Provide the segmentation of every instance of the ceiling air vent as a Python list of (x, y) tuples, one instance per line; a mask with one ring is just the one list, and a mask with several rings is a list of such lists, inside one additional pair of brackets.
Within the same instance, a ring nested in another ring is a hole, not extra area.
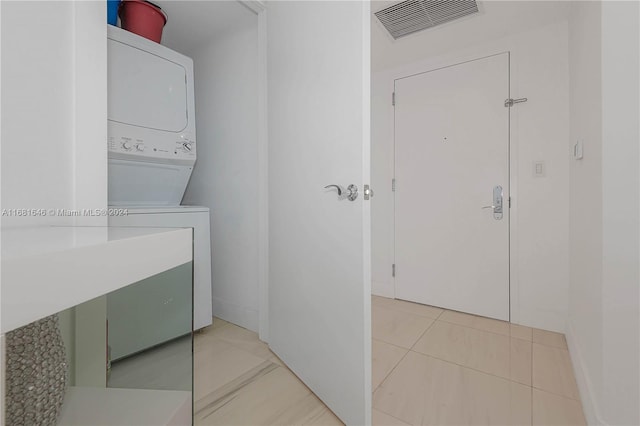
[(466, 16), (471, 15), (478, 12), (477, 4), (475, 0), (406, 0), (374, 13), (393, 38), (395, 39)]

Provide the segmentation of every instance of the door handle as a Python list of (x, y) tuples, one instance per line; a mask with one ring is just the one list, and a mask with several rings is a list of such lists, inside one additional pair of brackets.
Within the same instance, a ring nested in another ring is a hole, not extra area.
[(341, 197), (343, 192), (343, 190), (341, 186), (335, 184), (331, 184), (324, 187), (326, 189), (333, 187), (335, 187), (337, 191), (339, 197)]
[(501, 185), (496, 185), (493, 189), (493, 204), (489, 206), (482, 207), (482, 209), (486, 209), (490, 208), (493, 209), (493, 215), (495, 220), (501, 220), (503, 217), (503, 189)]
[(334, 187), (338, 191), (338, 200), (348, 199), (349, 201), (353, 201), (357, 198), (358, 194), (358, 190), (357, 186), (353, 184), (349, 185), (346, 189), (343, 188), (339, 185), (331, 184), (324, 187), (326, 189)]

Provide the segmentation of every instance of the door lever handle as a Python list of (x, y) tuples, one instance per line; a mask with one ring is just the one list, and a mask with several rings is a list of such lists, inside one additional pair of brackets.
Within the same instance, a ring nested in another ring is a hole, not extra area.
[(484, 206), (480, 209), (493, 209), (493, 215), (495, 220), (501, 220), (503, 216), (503, 189), (501, 185), (496, 185), (493, 189), (493, 201), (492, 199), (493, 204), (489, 206)]
[(342, 188), (338, 185), (332, 184), (324, 187), (326, 189), (333, 187), (335, 187), (337, 190), (338, 196), (342, 196)]
[(334, 187), (337, 189), (338, 195), (338, 200), (348, 199), (349, 201), (353, 201), (357, 198), (358, 194), (358, 189), (356, 185), (352, 184), (347, 187), (346, 190), (340, 186), (335, 184), (331, 184), (324, 187), (326, 189)]

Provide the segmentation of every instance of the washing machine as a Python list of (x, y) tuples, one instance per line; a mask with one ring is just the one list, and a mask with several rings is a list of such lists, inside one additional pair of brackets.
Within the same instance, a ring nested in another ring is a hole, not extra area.
[[(128, 292), (119, 292), (108, 297), (108, 312), (110, 336), (114, 336), (110, 344), (114, 361), (189, 333), (191, 329), (191, 323), (183, 319), (191, 317), (191, 304), (182, 303), (181, 300), (185, 294), (185, 281), (190, 277), (189, 270), (180, 275), (178, 271), (171, 270), (150, 279), (146, 285), (153, 287), (153, 292), (147, 292), (132, 290)], [(180, 205), (173, 207), (126, 207), (127, 215), (109, 217), (109, 226), (158, 227), (189, 227), (194, 229), (193, 288), (193, 329), (196, 330), (212, 324), (211, 272), (210, 226), (209, 208), (205, 207)], [(139, 335), (131, 324), (139, 324), (143, 321), (155, 327), (156, 335)], [(125, 305), (144, 307), (145, 311), (135, 310), (122, 310), (118, 307)], [(123, 317), (122, 311), (128, 312)]]

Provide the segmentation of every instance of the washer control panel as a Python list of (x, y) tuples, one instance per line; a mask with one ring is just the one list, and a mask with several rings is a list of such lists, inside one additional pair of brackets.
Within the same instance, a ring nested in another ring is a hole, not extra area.
[(196, 161), (196, 142), (194, 137), (190, 133), (184, 132), (176, 135), (171, 133), (159, 135), (157, 131), (146, 135), (137, 128), (135, 131), (128, 135), (122, 134), (110, 134), (108, 141), (108, 151), (118, 156), (125, 155), (132, 158), (141, 157), (151, 159), (168, 160), (175, 159)]

